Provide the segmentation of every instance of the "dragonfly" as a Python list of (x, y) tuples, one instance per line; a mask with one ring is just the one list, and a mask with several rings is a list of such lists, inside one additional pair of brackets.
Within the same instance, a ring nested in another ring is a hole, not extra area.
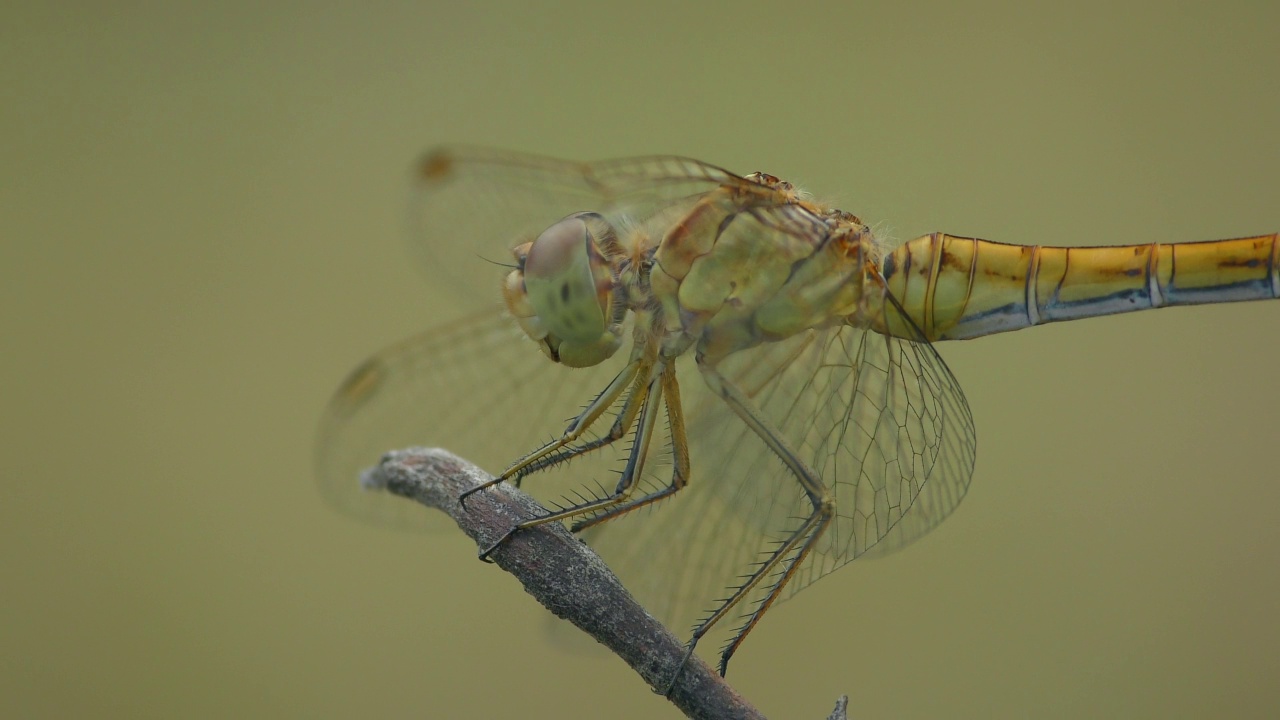
[(975, 423), (960, 385), (933, 345), (941, 341), (968, 339), (1054, 322), (1173, 306), (1280, 298), (1280, 245), (1275, 234), (1226, 240), (1089, 247), (1014, 245), (934, 232), (892, 248), (857, 216), (822, 203), (785, 181), (763, 172), (741, 175), (691, 158), (658, 156), (583, 163), (479, 148), (447, 147), (426, 154), (414, 169), (411, 246), (433, 282), (448, 296), (450, 320), (374, 355), (347, 377), (325, 411), (317, 446), (318, 481), (323, 495), (347, 514), (382, 525), (421, 528), (429, 524), (413, 504), (360, 487), (359, 472), (395, 447), (426, 444), (449, 448), (510, 482), (560, 495), (550, 510), (511, 531), (562, 521), (596, 548), (634, 594), (669, 627), (691, 626), (688, 653), (714, 631), (721, 639), (720, 672), (768, 610), (856, 558), (882, 556), (920, 539), (956, 510), (971, 483), (976, 455)]

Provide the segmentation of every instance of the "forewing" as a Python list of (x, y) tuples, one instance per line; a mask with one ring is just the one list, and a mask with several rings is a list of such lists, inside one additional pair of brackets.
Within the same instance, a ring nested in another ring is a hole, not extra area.
[(431, 278), (452, 291), (459, 306), (472, 310), (499, 297), (500, 283), (514, 261), (510, 249), (537, 237), (542, 231), (569, 214), (582, 211), (598, 212), (615, 224), (641, 222), (665, 208), (722, 185), (750, 184), (735, 174), (688, 158), (655, 156), (582, 163), (473, 147), (444, 147), (427, 154), (416, 166), (410, 217), (410, 244)]

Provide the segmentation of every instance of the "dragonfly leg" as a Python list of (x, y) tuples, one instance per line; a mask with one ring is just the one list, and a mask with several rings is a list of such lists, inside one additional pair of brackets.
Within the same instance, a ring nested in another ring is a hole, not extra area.
[(503, 473), (489, 481), (468, 489), (459, 496), (459, 503), (463, 505), (472, 494), (509, 480), (519, 486), (519, 481), (524, 475), (606, 445), (625, 435), (635, 414), (635, 409), (624, 406), (609, 434), (578, 448), (563, 449), (579, 438), (598, 420), (629, 387), (633, 389), (632, 398), (637, 388), (646, 387), (641, 369), (644, 364), (638, 357), (631, 361), (571, 422), (562, 435), (525, 455), (506, 469)]
[(670, 483), (661, 489), (627, 501), (574, 523), (570, 530), (576, 533), (603, 522), (617, 517), (635, 509), (670, 496), (687, 485), (690, 467), (689, 453), (679, 388), (674, 365), (666, 365), (661, 375), (663, 398), (666, 408), (673, 453), (673, 465)]
[(654, 433), (657, 410), (661, 403), (664, 384), (663, 377), (668, 371), (664, 368), (658, 376), (651, 378), (646, 386), (636, 393), (643, 392), (644, 396), (639, 402), (642, 406), (639, 413), (639, 427), (625, 468), (614, 492), (608, 496), (573, 505), (517, 524), (479, 554), (480, 559), (487, 560), (488, 555), (518, 531), (525, 529), (582, 515), (603, 511), (627, 501), (635, 487), (636, 479), (641, 476), (649, 445)]
[(643, 365), (641, 370), (634, 378), (632, 391), (625, 400), (608, 432), (602, 436), (581, 444), (556, 450), (523, 467), (512, 479), (517, 486), (523, 477), (610, 445), (625, 437), (631, 429), (648, 393), (648, 370)]
[(700, 639), (735, 606), (740, 602), (764, 579), (780, 567), (781, 571), (770, 587), (768, 593), (757, 605), (743, 625), (736, 630), (733, 638), (722, 650), (718, 670), (722, 677), (726, 675), (728, 661), (776, 599), (830, 523), (835, 511), (816, 507), (809, 517), (758, 564), (757, 569), (716, 609), (696, 626), (686, 646), (686, 651), (679, 666), (666, 687), (663, 695), (669, 695), (685, 666), (693, 654)]
[(690, 653), (700, 638), (767, 579), (775, 576), (765, 596), (750, 613), (746, 623), (736, 630), (734, 637), (722, 652), (719, 668), (721, 675), (725, 674), (729, 659), (769, 608), (776, 600), (835, 516), (834, 501), (819, 478), (794, 452), (742, 391), (715, 369), (700, 362), (699, 367), (708, 385), (787, 466), (808, 497), (812, 508), (799, 527), (792, 531), (769, 552), (742, 584), (695, 628), (689, 643)]
[[(834, 509), (823, 510), (815, 509), (814, 513), (763, 564), (757, 574), (764, 578), (764, 573), (781, 566), (781, 571), (764, 598), (759, 601), (744, 624), (737, 629), (732, 640), (722, 649), (719, 670), (722, 676), (726, 674), (728, 662), (749, 633), (778, 598), (785, 587), (828, 527), (834, 514)], [(789, 560), (783, 560), (795, 545), (795, 541), (802, 538), (803, 542)], [(754, 573), (748, 584), (758, 582)]]

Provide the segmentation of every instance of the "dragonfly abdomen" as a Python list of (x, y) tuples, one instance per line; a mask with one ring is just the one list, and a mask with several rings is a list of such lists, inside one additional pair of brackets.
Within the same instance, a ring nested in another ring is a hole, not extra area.
[(1012, 245), (936, 233), (909, 241), (885, 258), (883, 270), (889, 289), (929, 340), (966, 339), (1045, 323), (1170, 306), (1280, 298), (1280, 245), (1277, 234), (1220, 241), (1099, 247), (1051, 247)]

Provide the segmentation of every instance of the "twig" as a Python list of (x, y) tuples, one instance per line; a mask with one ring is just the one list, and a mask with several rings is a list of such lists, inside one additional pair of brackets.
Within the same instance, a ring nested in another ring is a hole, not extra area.
[[(634, 600), (601, 559), (556, 522), (514, 534), (489, 555), (500, 568), (516, 576), (530, 594), (556, 615), (573, 623), (617, 654), (657, 692), (663, 692), (676, 679), (666, 696), (688, 717), (711, 719), (764, 717), (696, 655), (684, 662), (686, 646)], [(531, 497), (504, 483), (469, 497), (464, 508), (457, 499), (464, 491), (490, 479), (484, 471), (444, 450), (415, 448), (386, 454), (380, 465), (367, 471), (362, 481), (367, 487), (380, 488), (442, 511), (449, 515), (480, 547), (488, 547), (518, 522), (546, 513)], [(837, 703), (837, 714), (844, 709)]]

